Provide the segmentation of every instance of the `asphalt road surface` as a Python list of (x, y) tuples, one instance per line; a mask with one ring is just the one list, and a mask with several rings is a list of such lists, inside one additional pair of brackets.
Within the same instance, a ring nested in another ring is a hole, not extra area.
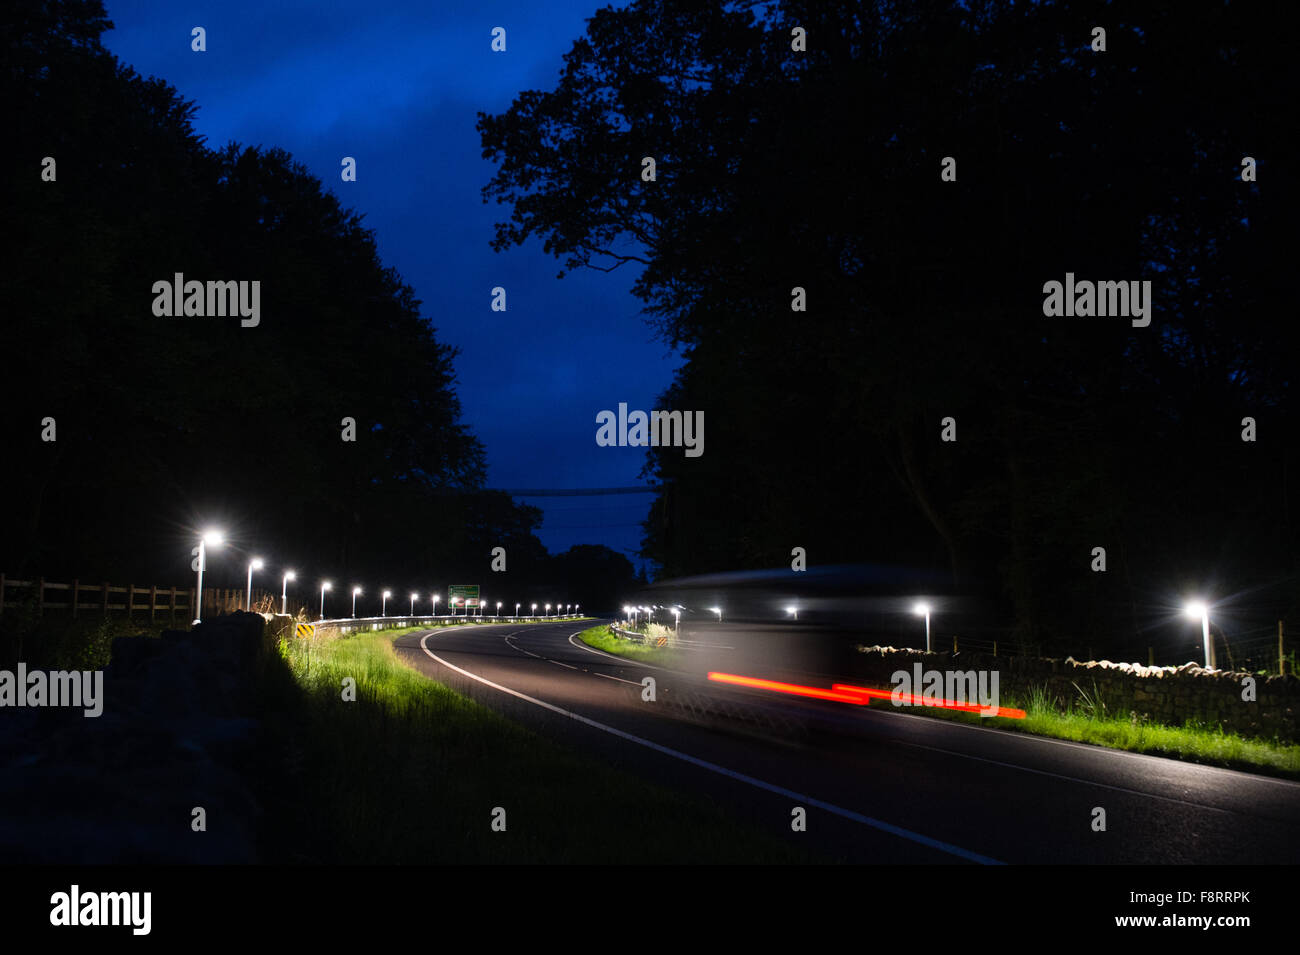
[[(789, 670), (761, 672), (762, 661), (744, 656), (741, 633), (686, 672), (666, 670), (597, 652), (574, 636), (593, 622), (483, 625), (411, 633), (396, 640), (397, 651), (411, 666), (545, 735), (649, 781), (710, 801), (738, 820), (784, 840), (793, 840), (830, 861), (909, 863), (1277, 864), (1300, 859), (1300, 783), (919, 716), (873, 702), (869, 707), (783, 696), (704, 681), (707, 666), (773, 679), (789, 679)], [(806, 832), (791, 831), (796, 806), (806, 812)], [(644, 678), (654, 678), (655, 700), (645, 700)], [(832, 676), (805, 676), (807, 682), (829, 687)], [(1105, 831), (1094, 830), (1097, 808), (1105, 811)], [(730, 653), (737, 662), (729, 669), (717, 664)]]

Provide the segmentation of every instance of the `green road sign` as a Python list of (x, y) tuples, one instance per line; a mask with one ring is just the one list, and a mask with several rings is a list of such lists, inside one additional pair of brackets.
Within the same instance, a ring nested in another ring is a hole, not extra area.
[(476, 607), (480, 606), (480, 585), (451, 585), (449, 589), (449, 606), (455, 608)]

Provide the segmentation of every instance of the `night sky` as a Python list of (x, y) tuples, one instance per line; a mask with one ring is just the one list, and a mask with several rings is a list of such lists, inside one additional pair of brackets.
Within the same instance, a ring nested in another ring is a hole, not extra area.
[[(509, 206), (485, 205), (479, 193), (495, 170), (481, 155), (475, 112), (500, 113), (522, 89), (553, 89), (564, 56), (600, 3), (590, 0), (447, 3), (407, 0), (379, 4), (269, 4), (256, 0), (205, 3), (106, 1), (115, 28), (104, 36), (106, 47), (143, 75), (161, 77), (198, 106), (194, 124), (213, 149), (230, 142), (284, 148), (374, 229), (380, 256), (412, 286), (443, 341), (458, 348), (458, 390), (467, 424), (487, 447), (488, 486), (500, 488), (564, 488), (634, 486), (645, 459), (643, 448), (601, 448), (595, 444), (596, 412), (619, 405), (651, 410), (679, 360), (652, 336), (631, 293), (635, 264), (609, 274), (585, 270), (556, 279), (560, 263), (534, 242), (497, 255), (489, 247), (494, 222), (509, 215)], [(539, 537), (553, 553), (579, 543), (606, 544), (635, 560), (650, 494), (526, 499), (546, 510)], [(347, 155), (357, 159), (357, 182), (340, 182), (340, 160)], [(192, 53), (190, 31), (197, 25), (207, 30), (207, 52)], [(490, 310), (492, 287), (507, 288), (508, 312)], [(507, 52), (491, 52), (491, 29), (507, 29)]]

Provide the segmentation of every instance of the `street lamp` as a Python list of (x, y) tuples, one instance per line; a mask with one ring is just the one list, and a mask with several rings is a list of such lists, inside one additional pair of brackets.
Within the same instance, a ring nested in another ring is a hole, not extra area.
[(718, 617), (718, 622), (721, 622), (722, 616), (722, 612), (721, 608), (717, 607), (708, 608), (710, 612), (716, 613)]
[(673, 608), (673, 611), (675, 619), (674, 634), (674, 639), (678, 637), (680, 618), (680, 610), (677, 608)]
[(551, 604), (546, 602), (545, 607), (545, 616), (549, 618), (550, 614)]
[(414, 616), (414, 603), (418, 596), (418, 592), (412, 592), (410, 595), (410, 600), (409, 615)]
[(1208, 606), (1204, 601), (1194, 600), (1185, 605), (1184, 612), (1191, 619), (1200, 619), (1202, 627), (1204, 656), (1206, 669), (1217, 669), (1214, 648), (1210, 638), (1208, 612)]
[(282, 585), (282, 614), (287, 613), (287, 583), (292, 580), (296, 580), (296, 575), (294, 571), (288, 570), (284, 575)]
[(522, 603), (517, 602), (515, 606), (516, 606), (515, 614), (515, 618), (517, 621), (519, 614), (519, 609)]
[(498, 600), (497, 605), (497, 618), (500, 619), (500, 610), (502, 606), (502, 602)]
[(391, 595), (391, 590), (385, 590), (382, 592), (381, 611), (381, 616), (386, 616), (386, 601)]
[(433, 614), (436, 618), (436, 607), (439, 600), (439, 595), (436, 593), (431, 594)]
[(913, 612), (918, 615), (924, 616), (926, 629), (926, 651), (931, 653), (931, 633), (930, 620), (931, 608), (929, 604), (924, 602), (917, 602), (913, 608)]
[(798, 609), (796, 605), (790, 605), (785, 608), (787, 613), (791, 615), (796, 622), (797, 620), (797, 611)]
[(223, 539), (221, 533), (215, 530), (208, 530), (201, 535), (198, 547), (198, 572), (195, 606), (195, 617), (193, 624), (198, 625), (201, 621), (202, 587), (203, 573), (206, 562), (206, 546), (220, 546)]
[(261, 558), (254, 558), (249, 562), (246, 601), (246, 611), (251, 611), (251, 588), (253, 571), (263, 569), (264, 563)]
[(537, 606), (536, 602), (531, 604), (532, 615), (535, 617), (535, 613)]
[(325, 619), (324, 610), (325, 593), (332, 588), (332, 584), (328, 581), (322, 582), (321, 595), (321, 600), (320, 619)]
[(356, 598), (363, 592), (361, 586), (354, 586), (352, 593), (352, 611), (351, 615), (354, 620), (356, 616), (355, 611)]

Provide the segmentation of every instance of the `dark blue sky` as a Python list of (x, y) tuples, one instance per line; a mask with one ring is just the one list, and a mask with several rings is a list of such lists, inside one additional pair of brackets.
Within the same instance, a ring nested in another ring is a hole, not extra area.
[[(142, 74), (160, 76), (197, 104), (196, 127), (214, 148), (231, 141), (286, 149), (374, 229), (381, 257), (415, 289), (441, 340), (462, 350), (456, 364), (465, 421), (487, 446), (490, 487), (600, 487), (638, 485), (644, 449), (596, 446), (596, 413), (626, 400), (631, 408), (650, 409), (680, 362), (652, 337), (629, 290), (635, 265), (614, 273), (579, 272), (557, 281), (558, 261), (542, 252), (540, 241), (496, 255), (488, 246), (496, 219), (508, 217), (509, 206), (483, 205), (479, 192), (495, 168), (481, 157), (475, 112), (502, 112), (523, 89), (552, 89), (566, 53), (600, 3), (596, 0), (485, 2), (283, 3), (104, 0), (115, 28), (104, 36), (109, 49)], [(553, 553), (578, 543), (603, 543), (634, 557), (650, 495), (532, 499), (547, 515), (539, 536)], [(508, 312), (490, 311), (490, 290), (499, 284), (508, 290)], [(345, 155), (357, 158), (358, 182), (340, 182), (340, 161)], [(191, 52), (191, 29), (199, 25), (207, 30), (207, 53)], [(491, 30), (499, 25), (507, 30), (507, 52), (491, 52)]]

